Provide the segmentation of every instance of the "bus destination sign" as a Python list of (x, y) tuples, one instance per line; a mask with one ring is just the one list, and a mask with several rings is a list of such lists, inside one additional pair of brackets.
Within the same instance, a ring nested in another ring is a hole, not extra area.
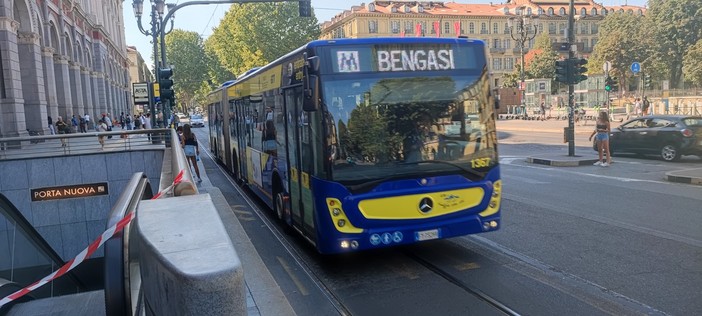
[(101, 183), (97, 183), (74, 185), (64, 186), (48, 187), (33, 189), (30, 191), (32, 201), (43, 201), (63, 199), (97, 196), (108, 195), (108, 185), (105, 181)]
[(332, 56), (332, 73), (386, 72), (444, 71), (451, 70), (483, 70), (480, 66), (481, 61), (476, 60), (475, 56), (479, 56), (478, 51), (483, 46), (433, 45), (405, 45), (384, 45), (335, 47), (329, 49)]

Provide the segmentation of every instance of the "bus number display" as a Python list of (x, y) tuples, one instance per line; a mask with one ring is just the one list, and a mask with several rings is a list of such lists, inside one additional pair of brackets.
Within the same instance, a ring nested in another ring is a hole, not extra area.
[(490, 164), (491, 158), (478, 158), (476, 159), (472, 159), (471, 162), (471, 167), (474, 168), (479, 168), (488, 167)]

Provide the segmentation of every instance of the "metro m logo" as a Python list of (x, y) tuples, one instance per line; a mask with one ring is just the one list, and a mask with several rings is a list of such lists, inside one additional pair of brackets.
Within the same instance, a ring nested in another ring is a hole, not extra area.
[(358, 51), (337, 51), (337, 56), (338, 72), (360, 72), (360, 63)]

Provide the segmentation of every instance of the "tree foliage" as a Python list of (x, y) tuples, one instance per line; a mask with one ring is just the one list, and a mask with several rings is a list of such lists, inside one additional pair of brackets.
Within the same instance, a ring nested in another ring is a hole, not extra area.
[(274, 60), (312, 40), (318, 38), (320, 31), (316, 17), (307, 18), (299, 17), (297, 2), (283, 2), (281, 3), (252, 3), (232, 6), (218, 26), (214, 28), (213, 33), (208, 40), (208, 44), (226, 69), (235, 74), (240, 74), (255, 66), (261, 66)]
[(552, 45), (548, 34), (543, 33), (536, 38), (534, 50), (538, 52), (526, 67), (527, 78), (554, 78), (555, 74), (555, 62), (558, 58), (557, 53), (552, 49)]
[(196, 97), (196, 93), (208, 77), (207, 70), (207, 65), (204, 52), (203, 40), (197, 32), (187, 31), (179, 29), (175, 29), (167, 35), (165, 40), (166, 48), (166, 52), (168, 63), (174, 66), (174, 88), (179, 104), (191, 104)]
[(604, 74), (603, 67), (605, 60), (611, 63), (610, 75), (618, 77), (620, 81), (629, 81), (626, 79), (634, 75), (629, 70), (632, 63), (636, 61), (641, 62), (644, 69), (650, 68), (650, 63), (645, 63), (645, 48), (641, 39), (642, 30), (644, 25), (643, 19), (639, 16), (633, 14), (621, 12), (610, 13), (600, 24), (598, 34), (599, 36), (598, 41), (594, 48), (593, 53), (588, 62), (588, 72), (591, 74)]
[(684, 66), (682, 70), (684, 74), (685, 79), (690, 82), (699, 87), (702, 82), (702, 38), (695, 45), (691, 47), (685, 55), (683, 61)]
[(676, 0), (649, 0), (649, 8), (646, 13), (647, 23), (645, 30), (649, 32), (651, 41), (648, 51), (651, 63), (658, 64), (655, 68), (667, 70), (667, 77), (671, 82), (671, 86), (679, 87), (682, 83), (683, 73), (683, 60), (686, 52), (702, 38), (702, 1)]

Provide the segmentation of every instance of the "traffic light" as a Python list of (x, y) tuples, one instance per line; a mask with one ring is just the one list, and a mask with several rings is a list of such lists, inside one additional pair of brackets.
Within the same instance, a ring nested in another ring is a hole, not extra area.
[(652, 77), (648, 74), (644, 74), (643, 78), (644, 82), (644, 87), (646, 88), (650, 88), (652, 83), (651, 78)]
[(571, 69), (571, 83), (574, 84), (587, 80), (588, 76), (584, 74), (589, 70), (584, 66), (589, 62), (585, 59), (573, 58), (570, 65)]
[(618, 91), (618, 78), (616, 77), (611, 77), (611, 91), (615, 91), (614, 92)]
[(299, 2), (298, 0), (299, 8), (299, 16), (302, 17), (311, 17), (312, 10), (311, 7), (311, 1), (309, 0), (300, 0)]
[(565, 59), (567, 60), (558, 60), (554, 63), (556, 64), (555, 68), (555, 77), (556, 81), (566, 84), (569, 84), (570, 80), (569, 71), (570, 59)]
[(160, 94), (161, 99), (171, 99), (174, 97), (173, 84), (174, 83), (171, 78), (173, 74), (173, 69), (169, 68), (159, 68), (158, 70), (159, 74), (159, 78)]
[(607, 92), (612, 91), (612, 78), (609, 76), (608, 75), (605, 79), (605, 87), (604, 87)]

